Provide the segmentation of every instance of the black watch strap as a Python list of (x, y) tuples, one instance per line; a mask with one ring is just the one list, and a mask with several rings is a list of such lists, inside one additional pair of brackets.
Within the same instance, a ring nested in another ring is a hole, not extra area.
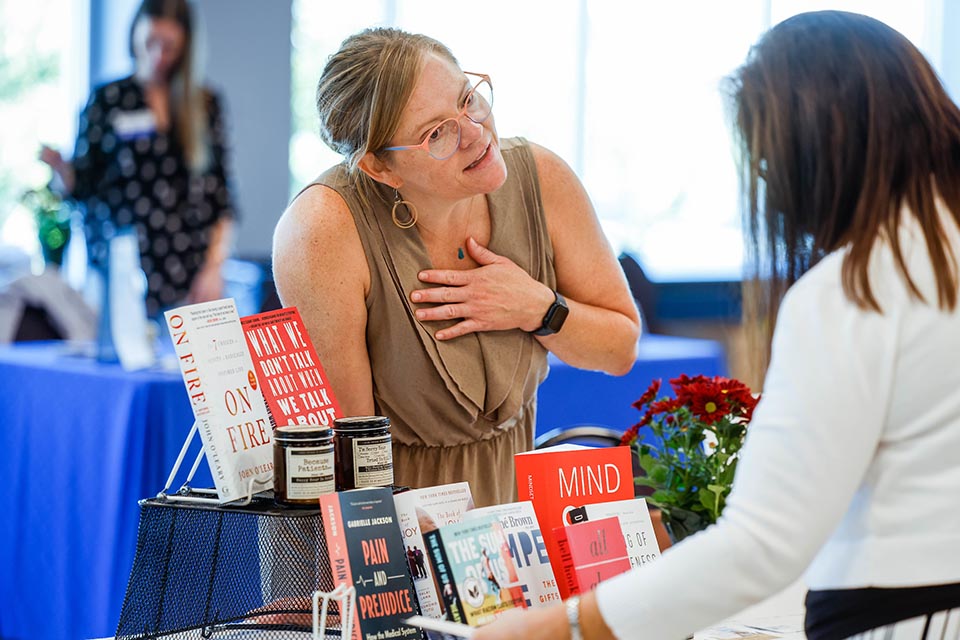
[(551, 335), (559, 332), (567, 318), (569, 310), (565, 300), (561, 294), (554, 289), (555, 300), (548, 309), (544, 317), (540, 328), (532, 332), (534, 335), (541, 336)]

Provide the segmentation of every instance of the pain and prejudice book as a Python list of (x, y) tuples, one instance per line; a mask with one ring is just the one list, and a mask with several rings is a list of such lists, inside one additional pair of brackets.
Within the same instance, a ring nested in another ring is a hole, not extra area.
[(420, 629), (403, 624), (403, 620), (419, 613), (414, 594), (390, 488), (367, 488), (324, 495), (319, 498), (323, 527), (334, 585), (351, 584), (356, 590), (356, 606), (352, 640), (366, 640), (423, 638)]

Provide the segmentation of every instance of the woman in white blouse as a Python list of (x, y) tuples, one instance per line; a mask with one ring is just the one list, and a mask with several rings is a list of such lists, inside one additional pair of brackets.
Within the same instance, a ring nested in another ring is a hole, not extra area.
[(899, 33), (868, 17), (839, 11), (797, 15), (768, 31), (729, 82), (741, 151), (747, 235), (761, 295), (752, 304), (760, 326), (775, 327), (762, 400), (754, 415), (728, 506), (718, 524), (672, 548), (658, 563), (624, 574), (563, 605), (506, 617), (474, 635), (477, 640), (504, 638), (634, 638), (675, 640), (725, 618), (781, 590), (803, 574), (808, 586), (806, 632), (813, 639), (843, 638), (872, 631), (894, 638), (956, 638), (960, 632), (960, 361), (958, 294), (960, 239), (960, 112), (921, 53)]

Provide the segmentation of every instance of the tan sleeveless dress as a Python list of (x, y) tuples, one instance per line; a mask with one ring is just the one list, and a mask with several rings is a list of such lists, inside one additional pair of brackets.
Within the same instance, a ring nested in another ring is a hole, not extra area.
[[(507, 502), (517, 499), (513, 455), (533, 447), (537, 387), (547, 374), (546, 351), (529, 333), (517, 330), (471, 334), (447, 341), (436, 341), (433, 333), (454, 322), (419, 322), (408, 294), (425, 285), (416, 278), (419, 271), (433, 266), (417, 229), (400, 229), (391, 222), (392, 191), (383, 188), (382, 200), (363, 208), (342, 164), (324, 173), (316, 182), (334, 189), (344, 198), (354, 217), (369, 267), (372, 282), (366, 302), (368, 316), (366, 332), (376, 413), (391, 418), (396, 483), (416, 488), (464, 480), (469, 481), (477, 506)], [(556, 287), (552, 248), (546, 229), (538, 178), (531, 150), (524, 139), (502, 139), (501, 150), (509, 173), (504, 186), (487, 196), (491, 223), (490, 250), (509, 258), (546, 286)]]

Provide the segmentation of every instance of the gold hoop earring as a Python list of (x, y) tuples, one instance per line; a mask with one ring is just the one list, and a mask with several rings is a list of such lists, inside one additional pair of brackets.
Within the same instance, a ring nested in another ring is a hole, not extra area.
[[(416, 207), (410, 202), (402, 199), (398, 190), (395, 189), (395, 200), (391, 212), (392, 221), (399, 229), (408, 229), (412, 227), (417, 223), (418, 215)], [(398, 218), (397, 211), (397, 207), (402, 204), (406, 207), (410, 216), (408, 220), (402, 221)]]

